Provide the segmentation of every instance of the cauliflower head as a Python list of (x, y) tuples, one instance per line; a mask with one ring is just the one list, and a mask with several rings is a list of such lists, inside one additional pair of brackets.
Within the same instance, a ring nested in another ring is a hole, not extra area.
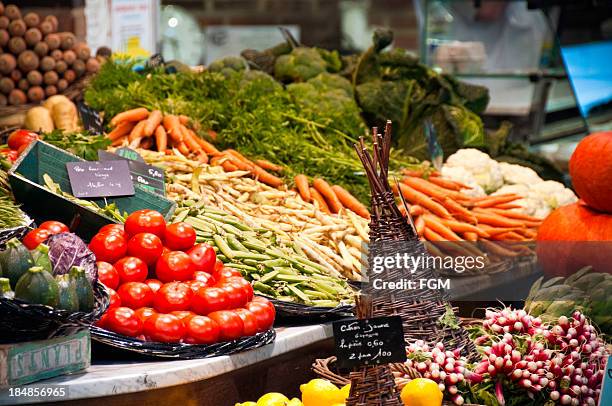
[(527, 184), (527, 185), (539, 183), (543, 181), (537, 173), (531, 168), (515, 164), (511, 164), (504, 162), (500, 162), (499, 165), (504, 179), (504, 183), (509, 184)]
[(571, 189), (567, 188), (561, 183), (554, 181), (544, 181), (530, 186), (530, 194), (537, 196), (544, 201), (552, 210), (565, 205), (577, 202), (578, 198)]
[(489, 157), (486, 153), (473, 148), (459, 149), (457, 152), (448, 157), (446, 165), (450, 167), (462, 167), (472, 174), (478, 185), (482, 187), (486, 193), (491, 193), (499, 189), (504, 183), (503, 175), (498, 162)]
[(446, 165), (444, 165), (441, 170), (441, 173), (443, 177), (463, 184), (470, 187), (461, 189), (461, 192), (469, 196), (476, 197), (481, 197), (486, 195), (484, 190), (477, 182), (473, 175), (464, 168), (459, 166), (453, 167)]

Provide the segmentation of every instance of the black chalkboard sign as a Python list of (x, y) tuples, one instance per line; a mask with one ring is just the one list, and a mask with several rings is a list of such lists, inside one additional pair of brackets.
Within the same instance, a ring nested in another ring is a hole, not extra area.
[(402, 362), (406, 361), (406, 351), (401, 317), (396, 316), (365, 319), (342, 320), (333, 323), (333, 328), (337, 361), (335, 362), (339, 368), (350, 368), (367, 365), (375, 365)]
[(103, 121), (98, 112), (94, 109), (88, 105), (82, 100), (78, 100), (76, 103), (77, 108), (81, 121), (83, 124), (84, 128), (92, 134), (102, 134), (104, 131)]
[(66, 163), (67, 170), (73, 195), (78, 198), (91, 198), (121, 196), (130, 196), (135, 194), (134, 187), (130, 176), (130, 172), (128, 162), (124, 160), (113, 160), (115, 161), (70, 162)]
[[(158, 167), (151, 165), (145, 163), (137, 152), (127, 148), (123, 151), (118, 151), (122, 154), (116, 154), (101, 150), (98, 150), (98, 156), (101, 161), (120, 160), (126, 160), (128, 163), (132, 181), (142, 185), (145, 189), (165, 197), (165, 177), (164, 170)], [(134, 154), (129, 154), (131, 150)], [(136, 158), (140, 157), (141, 161)]]

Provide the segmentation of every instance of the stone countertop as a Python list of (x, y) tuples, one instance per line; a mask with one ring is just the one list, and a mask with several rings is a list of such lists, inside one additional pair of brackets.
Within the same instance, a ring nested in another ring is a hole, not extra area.
[(191, 383), (204, 380), (236, 370), (332, 337), (331, 323), (327, 325), (319, 325), (278, 328), (275, 342), (269, 345), (237, 354), (204, 359), (148, 362), (136, 361), (95, 363), (83, 373), (58, 377), (24, 386), (20, 388), (61, 385), (65, 387), (67, 396), (61, 399), (10, 397), (8, 390), (1, 390), (0, 395), (0, 405), (35, 403), (62, 400), (73, 400), (131, 393)]

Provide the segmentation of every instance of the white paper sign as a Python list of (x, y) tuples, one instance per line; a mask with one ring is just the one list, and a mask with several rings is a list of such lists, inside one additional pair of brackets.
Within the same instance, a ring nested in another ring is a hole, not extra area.
[(147, 57), (156, 52), (157, 44), (157, 32), (159, 24), (159, 0), (111, 0), (111, 16), (112, 48), (113, 52), (119, 52), (135, 57)]

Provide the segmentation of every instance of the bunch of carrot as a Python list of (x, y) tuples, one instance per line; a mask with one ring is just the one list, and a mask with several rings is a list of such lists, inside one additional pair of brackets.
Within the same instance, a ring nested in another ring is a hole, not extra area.
[[(460, 192), (466, 186), (454, 181), (443, 178), (436, 172), (431, 173), (426, 180), (422, 174), (404, 170), (403, 180), (393, 186), (395, 194), (401, 193), (406, 202), (410, 204), (409, 211), (418, 234), (424, 241), (439, 242), (443, 241), (458, 242), (467, 241), (482, 243), (477, 245), (489, 252), (490, 256), (513, 257), (525, 251), (526, 247), (520, 244), (495, 244), (499, 241), (512, 242), (530, 241), (534, 239), (537, 233), (537, 229), (541, 223), (540, 219), (511, 210), (520, 206), (512, 203), (522, 197), (512, 194), (478, 197), (472, 197)], [(464, 244), (458, 246), (470, 249), (476, 245)], [(401, 205), (400, 210), (405, 210)]]
[[(236, 151), (229, 149), (221, 152), (213, 145), (199, 136), (196, 132), (189, 117), (182, 115), (164, 114), (158, 110), (149, 111), (145, 108), (135, 108), (118, 114), (111, 119), (110, 124), (112, 129), (107, 135), (113, 146), (119, 146), (126, 145), (132, 148), (154, 149), (160, 152), (170, 153), (175, 149), (185, 156), (195, 156), (199, 162), (223, 167), (228, 172), (243, 170), (249, 172), (253, 177), (270, 186), (277, 187), (281, 186), (284, 181), (266, 170), (271, 170), (278, 173), (282, 171), (282, 167), (264, 160), (251, 161)], [(212, 137), (215, 132), (208, 132)]]
[(295, 186), (303, 200), (317, 205), (323, 212), (337, 214), (344, 208), (349, 209), (361, 217), (368, 219), (370, 218), (370, 214), (367, 208), (356, 198), (345, 189), (338, 185), (331, 186), (323, 179), (319, 178), (315, 178), (310, 186), (308, 176), (301, 174), (294, 177)]

